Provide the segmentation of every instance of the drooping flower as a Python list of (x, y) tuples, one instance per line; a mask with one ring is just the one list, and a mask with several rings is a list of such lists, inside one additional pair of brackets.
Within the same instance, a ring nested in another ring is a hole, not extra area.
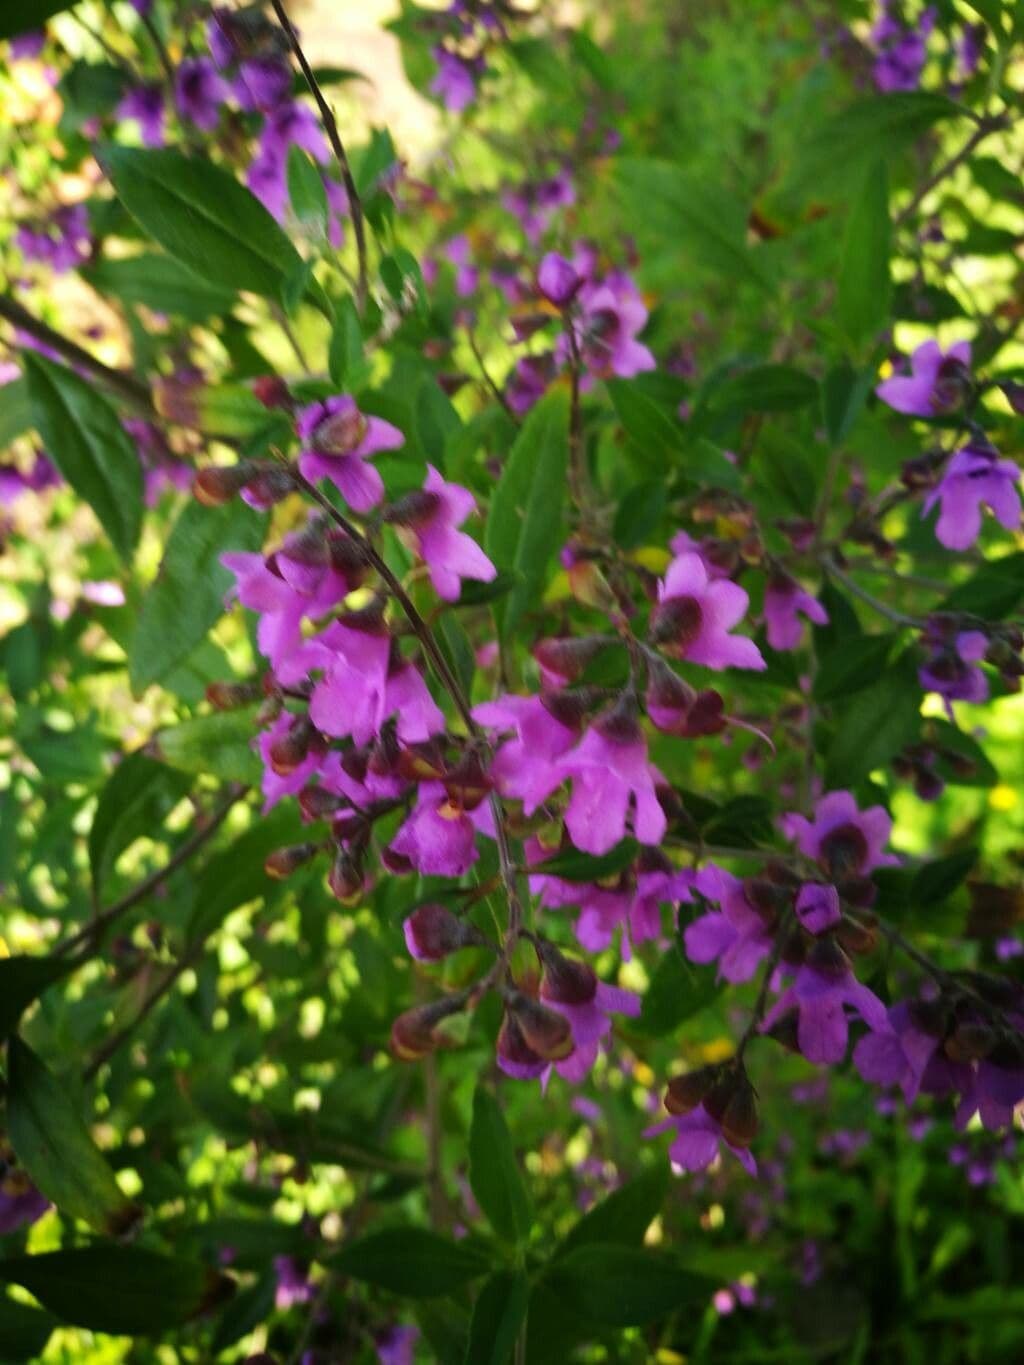
[(420, 1329), (414, 1325), (395, 1325), (376, 1335), (374, 1343), (379, 1365), (414, 1365), (416, 1343), (420, 1336)]
[(841, 920), (840, 900), (836, 888), (827, 884), (808, 882), (801, 886), (796, 896), (795, 909), (797, 917), (804, 928), (810, 933), (817, 936), (836, 926)]
[(634, 284), (624, 274), (616, 273), (605, 278), (603, 282), (583, 285), (578, 294), (578, 317), (572, 321), (581, 357), (593, 376), (628, 378), (655, 368), (655, 361), (650, 349), (636, 338), (648, 320), (647, 310)]
[(218, 73), (213, 62), (206, 58), (187, 58), (178, 65), (175, 80), (175, 100), (180, 115), (205, 131), (212, 131), (218, 124), (221, 107), (228, 98), (228, 87)]
[(458, 297), (466, 297), (475, 293), (479, 280), (479, 270), (473, 263), (469, 238), (464, 234), (460, 234), (448, 240), (443, 249), (443, 253), (446, 258), (455, 268), (455, 288)]
[(694, 887), (702, 897), (719, 905), (721, 910), (704, 913), (685, 927), (683, 937), (686, 954), (694, 962), (701, 964), (718, 963), (719, 976), (733, 983), (749, 980), (772, 951), (778, 914), (777, 908), (771, 905), (754, 905), (748, 898), (744, 881), (710, 863), (695, 875)]
[(659, 844), (668, 823), (655, 791), (656, 771), (648, 761), (646, 740), (638, 723), (636, 702), (625, 693), (621, 701), (591, 725), (578, 745), (557, 761), (560, 774), (572, 780), (572, 793), (564, 820), (575, 847), (595, 855), (606, 853), (625, 836), (629, 824), (636, 839), (642, 844)]
[(927, 55), (927, 38), (934, 26), (936, 14), (934, 8), (930, 6), (921, 13), (915, 27), (905, 26), (893, 15), (891, 0), (883, 0), (882, 12), (870, 35), (877, 54), (874, 66), (874, 79), (877, 88), (884, 93), (917, 90)]
[(886, 1008), (871, 990), (858, 981), (841, 950), (828, 940), (819, 940), (805, 964), (798, 968), (793, 984), (781, 994), (764, 1017), (761, 1030), (768, 1030), (794, 1009), (797, 1015), (797, 1041), (801, 1053), (808, 1061), (818, 1064), (835, 1064), (845, 1057), (849, 1033), (848, 1009), (860, 1016), (874, 1030), (885, 1026)]
[(515, 737), (504, 742), (496, 753), (490, 770), (502, 795), (522, 802), (525, 815), (531, 815), (563, 779), (556, 761), (572, 748), (578, 737), (578, 729), (558, 719), (543, 697), (508, 695), (476, 706), (473, 711), (474, 719), (493, 734), (513, 732)]
[(950, 460), (938, 485), (927, 495), (923, 504), (923, 512), (926, 516), (938, 502), (941, 508), (936, 527), (936, 538), (950, 550), (966, 550), (976, 541), (981, 530), (983, 506), (987, 506), (1001, 525), (1009, 531), (1017, 531), (1021, 522), (1021, 500), (1018, 490), (1021, 470), (1013, 461), (999, 458), (997, 452), (987, 444), (975, 442), (957, 451)]
[(636, 993), (600, 982), (590, 967), (583, 963), (565, 958), (548, 944), (540, 948), (544, 969), (540, 991), (541, 1000), (566, 1018), (570, 1024), (573, 1049), (568, 1056), (552, 1063), (559, 1074), (568, 1081), (578, 1083), (584, 1080), (596, 1060), (600, 1043), (612, 1030), (611, 1013), (637, 1017), (642, 1003)]
[(262, 786), (265, 814), (284, 797), (297, 795), (317, 772), (324, 758), (325, 743), (305, 716), (297, 716), (283, 711), (270, 727), (259, 734), (256, 743), (264, 766)]
[(477, 822), (487, 827), (489, 811), (485, 805), (470, 813), (451, 800), (442, 782), (424, 782), (419, 789), (417, 805), (391, 842), (390, 850), (410, 862), (423, 876), (461, 877), (479, 858), (476, 842)]
[(941, 696), (946, 702), (948, 713), (952, 716), (951, 702), (957, 700), (979, 703), (986, 700), (989, 692), (987, 679), (978, 665), (985, 657), (988, 649), (988, 639), (984, 631), (948, 629), (945, 621), (932, 620), (922, 638), (922, 642), (930, 651), (929, 657), (919, 670), (918, 675), (922, 687)]
[(916, 348), (910, 359), (911, 372), (910, 376), (893, 376), (876, 387), (876, 395), (894, 410), (909, 415), (931, 417), (955, 410), (962, 405), (970, 384), (971, 347), (969, 342), (956, 342), (944, 353), (936, 341), (930, 340)]
[(469, 106), (476, 97), (478, 81), (484, 70), (482, 60), (466, 60), (440, 45), (431, 50), (438, 69), (430, 85), (430, 92), (437, 96), (450, 112), (459, 113)]
[(716, 669), (732, 666), (760, 670), (767, 666), (754, 641), (728, 633), (745, 615), (749, 601), (747, 592), (727, 579), (712, 580), (701, 556), (691, 551), (674, 558), (658, 588), (658, 603), (651, 615), (651, 639), (675, 657)]
[(157, 84), (141, 84), (128, 90), (117, 106), (117, 114), (120, 119), (138, 121), (142, 144), (147, 147), (158, 147), (164, 144), (164, 129), (165, 109), (163, 89)]
[(404, 744), (421, 743), (444, 728), (444, 718), (415, 666), (402, 659), (381, 620), (370, 611), (334, 621), (304, 649), (305, 662), (312, 667), (323, 667), (323, 678), (315, 684), (310, 701), (310, 716), (323, 733), (335, 738), (349, 737), (361, 747), (379, 736), (388, 718), (396, 717), (398, 738)]
[(414, 542), (416, 550), (427, 566), (430, 578), (436, 592), (445, 601), (457, 601), (463, 578), (489, 582), (497, 576), (497, 569), (472, 537), (457, 529), (476, 509), (475, 499), (469, 491), (457, 484), (447, 482), (433, 465), (428, 465), (428, 472), (421, 492), (412, 494), (394, 506), (394, 519), (407, 530)]
[[(41, 223), (20, 226), (15, 234), (15, 243), (26, 259), (49, 265), (55, 272), (60, 273), (76, 268), (88, 260), (92, 247), (88, 211), (85, 204), (62, 205)], [(32, 342), (33, 347), (45, 354), (57, 355), (36, 342)]]
[(297, 431), (303, 443), (299, 458), (300, 472), (312, 482), (324, 477), (334, 484), (351, 507), (358, 512), (366, 513), (381, 500), (384, 490), (382, 477), (367, 461), (375, 454), (404, 445), (404, 436), (397, 428), (382, 419), (360, 413), (353, 398), (348, 395), (337, 395), (304, 407), (297, 415)]
[(796, 650), (800, 645), (804, 627), (799, 618), (800, 614), (819, 627), (828, 624), (829, 618), (825, 607), (788, 575), (780, 572), (773, 572), (769, 577), (764, 596), (764, 618), (768, 643), (776, 651)]
[(723, 1133), (721, 1124), (700, 1105), (689, 1113), (670, 1116), (644, 1131), (644, 1137), (655, 1137), (666, 1131), (673, 1131), (675, 1135), (668, 1151), (673, 1164), (688, 1172), (695, 1172), (708, 1168), (719, 1154), (719, 1146), (723, 1143), (752, 1177), (757, 1174), (756, 1161), (748, 1149), (735, 1146), (726, 1139)]
[(537, 279), (538, 287), (542, 295), (557, 308), (564, 308), (569, 304), (583, 283), (583, 279), (571, 261), (556, 252), (549, 252), (541, 259)]
[(835, 791), (825, 795), (816, 805), (813, 822), (797, 812), (782, 815), (781, 826), (786, 837), (796, 843), (802, 854), (817, 862), (835, 878), (866, 877), (874, 868), (895, 865), (899, 860), (883, 851), (892, 828), (892, 819), (882, 806), (874, 806), (860, 812), (852, 794), (847, 791)]
[(286, 1255), (275, 1256), (273, 1263), (273, 1268), (276, 1281), (275, 1298), (275, 1308), (280, 1311), (297, 1304), (311, 1302), (315, 1293), (315, 1288), (309, 1278), (307, 1268), (303, 1267), (294, 1257)]
[(268, 112), (275, 110), (289, 98), (292, 88), (292, 74), (288, 64), (275, 55), (253, 57), (242, 61), (232, 84), (232, 89), (240, 106), (245, 110)]

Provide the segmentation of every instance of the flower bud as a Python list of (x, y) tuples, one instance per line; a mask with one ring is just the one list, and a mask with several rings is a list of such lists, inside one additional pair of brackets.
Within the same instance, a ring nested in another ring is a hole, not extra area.
[(381, 516), (385, 522), (416, 530), (426, 527), (434, 520), (441, 506), (440, 496), (436, 493), (423, 489), (411, 491), (382, 509)]
[(231, 465), (209, 466), (199, 471), (193, 481), (192, 490), (196, 499), (205, 506), (219, 506), (227, 503), (240, 493), (242, 489), (257, 473), (257, 466), (250, 461), (244, 461)]
[(243, 491), (243, 499), (258, 510), (268, 510), (294, 491), (295, 486), (292, 474), (288, 469), (275, 465), (264, 465), (258, 467), (254, 475), (247, 483)]
[(532, 650), (533, 656), (543, 670), (567, 683), (576, 681), (606, 645), (607, 641), (601, 636), (583, 637), (552, 637), (540, 640)]
[(670, 1079), (664, 1098), (664, 1104), (667, 1111), (674, 1116), (687, 1114), (700, 1105), (719, 1077), (720, 1068), (716, 1066), (704, 1066)]
[(290, 409), (292, 405), (292, 398), (289, 388), (283, 379), (275, 375), (267, 375), (254, 378), (251, 384), (253, 393), (263, 406), (269, 409)]
[(318, 851), (318, 844), (308, 842), (303, 844), (280, 848), (269, 854), (265, 860), (264, 868), (268, 876), (277, 879), (284, 879), (313, 858)]
[(640, 742), (643, 737), (639, 722), (639, 708), (635, 694), (630, 689), (621, 693), (615, 703), (598, 717), (593, 727), (605, 738), (616, 744), (628, 745)]
[(692, 596), (684, 595), (668, 598), (656, 606), (650, 615), (649, 638), (653, 644), (666, 648), (672, 654), (683, 657), (689, 645), (698, 637), (703, 624), (704, 612), (700, 602)]
[(390, 1038), (391, 1051), (399, 1060), (418, 1060), (441, 1047), (450, 1047), (455, 1045), (452, 1039), (446, 1036), (439, 1027), (446, 1019), (461, 1011), (464, 1002), (461, 998), (443, 999), (414, 1007), (397, 1017), (393, 1022)]
[(450, 801), (462, 811), (471, 811), (479, 807), (493, 789), (493, 783), (484, 769), (483, 764), (478, 754), (471, 752), (462, 755), (454, 767), (447, 770), (443, 777), (444, 786)]
[(328, 875), (328, 886), (334, 896), (343, 903), (350, 904), (357, 900), (363, 891), (364, 882), (362, 871), (347, 850), (339, 847)]
[(583, 283), (583, 279), (569, 260), (555, 252), (549, 252), (542, 259), (539, 267), (537, 281), (540, 292), (551, 304), (560, 309), (565, 308), (575, 296)]
[(303, 817), (308, 821), (316, 821), (335, 814), (346, 805), (344, 798), (336, 796), (325, 788), (311, 785), (303, 789), (298, 798), (298, 803)]
[(520, 992), (511, 990), (506, 998), (506, 1007), (513, 1016), (528, 1047), (540, 1058), (550, 1061), (562, 1060), (573, 1051), (571, 1027), (568, 1020), (561, 1014), (548, 1008)]
[(420, 961), (437, 962), (454, 952), (469, 946), (479, 946), (484, 942), (483, 937), (473, 924), (459, 918), (445, 907), (438, 904), (427, 904), (419, 907), (404, 920), (403, 929), (406, 944), (411, 956)]
[(269, 759), (271, 768), (278, 776), (287, 776), (293, 772), (304, 762), (319, 736), (308, 716), (298, 716), (286, 732), (274, 741), (269, 750)]
[(263, 696), (263, 683), (218, 681), (208, 684), (206, 691), (206, 699), (217, 711), (228, 711), (237, 709), (253, 704)]
[(573, 689), (562, 689), (541, 693), (540, 700), (544, 708), (554, 719), (567, 728), (577, 730), (582, 726), (589, 713), (606, 701), (608, 694), (606, 690), (594, 687), (585, 686)]
[(832, 934), (826, 933), (815, 939), (807, 954), (806, 964), (821, 975), (833, 979), (842, 978), (851, 971), (851, 962)]
[(997, 1038), (993, 1029), (988, 1025), (976, 1020), (965, 1020), (957, 1023), (951, 1035), (944, 1042), (943, 1049), (947, 1057), (953, 1062), (969, 1062), (983, 1059), (991, 1054), (997, 1043)]
[(744, 1072), (741, 1072), (736, 1081), (723, 1113), (719, 1119), (724, 1137), (733, 1147), (744, 1149), (750, 1146), (758, 1131), (758, 1113), (755, 1090)]
[(310, 445), (317, 453), (332, 456), (340, 456), (350, 454), (355, 451), (365, 438), (368, 426), (366, 417), (353, 406), (325, 416), (315, 427), (310, 438)]
[(554, 945), (543, 939), (537, 939), (536, 947), (544, 968), (541, 986), (541, 999), (569, 1005), (586, 1004), (593, 1000), (597, 989), (597, 978), (592, 968), (582, 961), (565, 957)]
[(836, 938), (847, 953), (859, 956), (866, 955), (874, 951), (877, 947), (879, 939), (877, 924), (872, 916), (862, 917), (856, 921), (845, 915), (835, 930)]

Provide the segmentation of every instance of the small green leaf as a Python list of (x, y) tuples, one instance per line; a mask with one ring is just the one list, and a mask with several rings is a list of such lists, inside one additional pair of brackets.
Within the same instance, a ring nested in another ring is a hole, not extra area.
[(644, 543), (657, 528), (665, 511), (667, 498), (664, 483), (659, 480), (649, 480), (629, 490), (618, 506), (613, 525), (613, 536), (617, 543), (625, 549), (632, 549)]
[(908, 650), (870, 686), (855, 693), (835, 714), (835, 734), (825, 756), (826, 783), (829, 788), (840, 788), (854, 785), (876, 768), (884, 766), (901, 750), (916, 739), (920, 726), (920, 688), (913, 651)]
[(884, 671), (897, 642), (901, 637), (900, 632), (887, 632), (879, 635), (864, 635), (845, 639), (836, 647), (824, 652), (820, 659), (813, 686), (813, 695), (818, 702), (833, 701), (872, 685)]
[(464, 1241), (457, 1242), (417, 1227), (395, 1227), (372, 1234), (353, 1243), (331, 1259), (331, 1266), (340, 1273), (404, 1296), (428, 1298), (451, 1293), (490, 1270), (490, 1261), (477, 1247)]
[(804, 372), (785, 364), (767, 363), (750, 367), (725, 379), (708, 394), (707, 405), (711, 411), (736, 413), (788, 411), (801, 408), (815, 402), (818, 397), (818, 386), (816, 381)]
[(714, 1283), (681, 1269), (672, 1257), (662, 1252), (618, 1245), (594, 1243), (580, 1246), (551, 1263), (546, 1279), (565, 1299), (569, 1308), (595, 1323), (616, 1327), (645, 1325), (684, 1307), (693, 1311), (704, 1308)]
[(829, 371), (822, 384), (821, 394), (823, 417), (830, 446), (839, 446), (845, 441), (862, 410), (875, 381), (875, 375), (869, 367), (859, 371), (844, 362)]
[(0, 1260), (0, 1282), (19, 1285), (32, 1293), (52, 1313), (68, 1324), (117, 1335), (151, 1335), (177, 1327), (227, 1299), (234, 1290), (234, 1281), (211, 1268), (144, 1249), (105, 1242), (97, 1242), (77, 1248)]
[(149, 150), (107, 145), (100, 154), (100, 160), (123, 204), (150, 236), (194, 274), (218, 286), (247, 291), (278, 299), (283, 281), (300, 259), (288, 237), (258, 199), (230, 173), (200, 157), (188, 157), (172, 149)]
[(965, 880), (978, 860), (978, 849), (968, 848), (953, 853), (945, 857), (925, 863), (916, 871), (911, 887), (911, 898), (913, 903), (926, 909), (935, 906), (948, 898)]
[(592, 855), (569, 849), (538, 865), (532, 870), (538, 875), (551, 875), (570, 882), (594, 882), (613, 875), (634, 862), (640, 847), (633, 838), (625, 838), (603, 855)]
[(194, 944), (214, 931), (233, 910), (266, 895), (277, 884), (263, 869), (268, 854), (277, 848), (297, 843), (309, 836), (296, 807), (283, 803), (210, 859), (195, 882), (194, 908), (186, 933), (187, 943)]
[(162, 680), (189, 657), (224, 613), (225, 594), (235, 579), (220, 561), (223, 553), (255, 551), (261, 547), (264, 534), (263, 518), (238, 498), (221, 507), (209, 508), (192, 499), (182, 508), (168, 539), (156, 578), (144, 595), (128, 653), (129, 675), (133, 692), (139, 696), (147, 687)]
[(508, 1361), (527, 1312), (529, 1293), (528, 1281), (521, 1271), (499, 1270), (482, 1287), (475, 1303), (470, 1326), (469, 1342), (465, 1357), (465, 1365), (504, 1365)]
[(680, 462), (680, 457), (685, 441), (684, 434), (676, 419), (642, 389), (636, 380), (614, 380), (607, 383), (607, 389), (617, 416), (642, 463), (654, 470), (663, 470), (667, 464), (675, 465)]
[(515, 570), (521, 580), (495, 610), (500, 635), (507, 639), (522, 616), (536, 604), (544, 589), (549, 564), (559, 543), (568, 454), (568, 395), (563, 389), (554, 389), (532, 409), (514, 443), (492, 500), (484, 537), (485, 550), (499, 570)]
[(662, 1037), (674, 1031), (684, 1020), (707, 1006), (720, 994), (722, 987), (714, 972), (709, 970), (698, 972), (684, 960), (678, 948), (674, 947), (664, 953), (655, 970), (642, 1002), (641, 1013), (636, 1026), (639, 1032), (652, 1037)]
[(92, 384), (66, 368), (39, 355), (26, 353), (23, 357), (29, 389), (33, 419), (48, 452), (69, 484), (92, 508), (121, 558), (130, 562), (137, 542), (142, 519), (143, 475), (137, 451), (111, 407)]
[(51, 985), (70, 973), (75, 964), (71, 958), (17, 956), (0, 959), (0, 1040), (16, 1029), (22, 1015), (29, 1005)]
[(330, 210), (321, 173), (307, 153), (294, 143), (289, 150), (287, 165), (287, 181), (290, 201), (293, 212), (302, 225), (313, 225), (326, 233)]
[(582, 1216), (565, 1237), (555, 1256), (562, 1256), (579, 1246), (597, 1243), (641, 1246), (648, 1228), (660, 1211), (667, 1193), (670, 1173), (668, 1163), (661, 1160), (612, 1193)]
[(99, 260), (81, 269), (82, 278), (101, 294), (113, 296), (128, 305), (141, 305), (154, 311), (198, 322), (229, 313), (236, 302), (236, 294), (230, 289), (201, 279), (172, 257), (158, 252), (144, 252), (134, 256)]
[(102, 790), (89, 834), (88, 847), (94, 895), (101, 900), (106, 882), (119, 856), (138, 837), (155, 835), (172, 808), (188, 790), (190, 780), (183, 774), (172, 770), (141, 752), (136, 752), (126, 756), (118, 765)]
[(0, 387), (0, 452), (4, 451), (32, 425), (32, 414), (27, 381), (22, 377), (10, 381)]
[(40, 1357), (50, 1336), (59, 1324), (51, 1315), (24, 1304), (16, 1302), (5, 1295), (0, 1295), (0, 1360), (7, 1362), (16, 1362), (36, 1360)]
[(329, 346), (328, 360), (330, 376), (339, 389), (356, 394), (368, 378), (369, 367), (364, 357), (363, 340), (358, 313), (351, 296), (345, 295), (335, 306), (335, 319)]
[(878, 162), (871, 166), (849, 217), (843, 244), (837, 291), (837, 315), (840, 326), (854, 347), (859, 349), (878, 335), (889, 320), (891, 285), (889, 264), (890, 248), (890, 224), (887, 175), (884, 163)]
[(529, 1197), (520, 1172), (510, 1134), (501, 1109), (493, 1095), (482, 1086), (478, 1086), (474, 1094), (472, 1119), (469, 1142), (469, 1180), (475, 1197), (495, 1231), (507, 1242), (520, 1245), (525, 1242), (531, 1229), (533, 1218)]
[(219, 713), (194, 718), (158, 732), (155, 741), (157, 755), (171, 766), (197, 775), (208, 774), (224, 780), (256, 785), (260, 781), (262, 765), (251, 744), (256, 733), (251, 707), (240, 711)]
[(1015, 552), (985, 563), (969, 579), (952, 590), (941, 605), (939, 610), (971, 613), (989, 620), (1000, 620), (1013, 612), (1024, 597), (1024, 552)]
[(101, 1233), (123, 1233), (135, 1219), (137, 1212), (121, 1192), (112, 1170), (97, 1147), (70, 1096), (67, 1085), (57, 1079), (16, 1034), (8, 1040), (6, 1127), (18, 1159), (38, 1189), (66, 1215), (86, 1222)]

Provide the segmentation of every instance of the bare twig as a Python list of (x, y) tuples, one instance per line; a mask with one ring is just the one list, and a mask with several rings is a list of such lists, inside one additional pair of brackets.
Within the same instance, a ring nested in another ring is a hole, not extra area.
[(895, 225), (902, 225), (918, 208), (931, 191), (970, 157), (979, 145), (991, 135), (1010, 126), (1010, 120), (1002, 115), (981, 118), (973, 133), (959, 150), (937, 168), (935, 172), (925, 180), (908, 203), (895, 217)]

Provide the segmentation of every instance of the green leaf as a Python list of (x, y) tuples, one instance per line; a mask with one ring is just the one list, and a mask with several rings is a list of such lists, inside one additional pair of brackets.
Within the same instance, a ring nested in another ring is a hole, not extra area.
[(546, 1280), (563, 1296), (569, 1308), (595, 1323), (616, 1327), (643, 1325), (683, 1308), (699, 1311), (706, 1305), (713, 1282), (681, 1269), (672, 1257), (662, 1252), (618, 1245), (596, 1243), (579, 1246), (551, 1264)]
[(529, 1293), (528, 1281), (521, 1271), (499, 1270), (483, 1286), (474, 1305), (465, 1365), (504, 1365), (508, 1361), (527, 1312)]
[(19, 1161), (38, 1188), (66, 1216), (84, 1221), (98, 1231), (112, 1234), (122, 1232), (135, 1220), (137, 1212), (120, 1190), (112, 1170), (94, 1142), (67, 1089), (16, 1034), (8, 1039), (6, 1128)]
[(858, 636), (846, 639), (822, 655), (813, 684), (813, 695), (818, 702), (832, 701), (851, 694), (871, 685), (884, 671), (896, 643), (901, 637), (901, 632), (888, 632), (883, 634)]
[(156, 754), (171, 766), (196, 775), (208, 774), (224, 780), (256, 785), (260, 781), (262, 766), (251, 745), (256, 733), (252, 707), (240, 711), (219, 713), (194, 718), (158, 732), (155, 738)]
[(188, 658), (223, 614), (225, 594), (235, 579), (220, 561), (223, 553), (255, 551), (263, 545), (264, 519), (238, 498), (213, 509), (193, 500), (185, 504), (169, 536), (157, 576), (145, 594), (128, 652), (129, 675), (133, 692), (138, 696), (149, 686), (160, 681)]
[(189, 788), (189, 780), (185, 775), (172, 770), (138, 750), (126, 756), (115, 769), (102, 790), (89, 834), (88, 847), (94, 895), (100, 901), (107, 880), (122, 852), (140, 836), (153, 836), (159, 829), (167, 815)]
[(290, 203), (295, 216), (302, 225), (314, 225), (326, 233), (330, 210), (321, 174), (308, 154), (294, 143), (289, 150), (287, 164), (287, 180)]
[(523, 615), (537, 603), (544, 589), (549, 564), (559, 543), (563, 496), (568, 458), (569, 397), (563, 389), (554, 389), (531, 410), (509, 454), (491, 503), (484, 538), (484, 548), (499, 570), (514, 570), (521, 579), (495, 610), (500, 635), (507, 639)]
[(489, 1259), (476, 1247), (464, 1241), (457, 1242), (417, 1227), (395, 1227), (371, 1234), (343, 1249), (330, 1263), (337, 1272), (404, 1296), (429, 1298), (450, 1293), (486, 1273), (490, 1267)]
[(970, 613), (989, 620), (999, 620), (1012, 613), (1024, 597), (1024, 552), (1017, 552), (985, 563), (965, 582), (952, 590), (941, 605), (940, 610)]
[(834, 737), (825, 755), (826, 784), (830, 788), (840, 788), (854, 785), (876, 768), (882, 767), (907, 745), (914, 741), (920, 728), (920, 688), (913, 651), (908, 650), (872, 685), (854, 694), (842, 708), (836, 708)]
[(122, 559), (130, 562), (137, 542), (142, 519), (143, 479), (138, 453), (112, 408), (89, 381), (39, 355), (26, 353), (23, 358), (27, 377), (34, 422), (50, 455), (71, 487), (91, 506)]
[(592, 855), (573, 850), (568, 850), (558, 854), (532, 869), (537, 875), (552, 875), (571, 882), (594, 882), (613, 875), (631, 864), (635, 859), (640, 847), (633, 838), (625, 838), (603, 855)]
[(615, 184), (622, 207), (639, 239), (663, 250), (667, 240), (685, 255), (691, 254), (711, 270), (737, 283), (748, 283), (770, 292), (774, 288), (746, 241), (747, 214), (744, 206), (727, 192), (679, 169), (674, 163), (660, 160), (620, 157), (614, 163)]
[(338, 388), (350, 392), (358, 392), (368, 377), (369, 367), (364, 357), (362, 333), (358, 314), (352, 297), (346, 294), (335, 306), (335, 319), (329, 346), (328, 361), (330, 376)]
[(932, 717), (927, 720), (925, 738), (928, 743), (934, 743), (936, 754), (935, 766), (939, 774), (947, 784), (986, 787), (994, 786), (999, 780), (998, 772), (979, 743), (973, 736), (947, 721)]
[(27, 381), (22, 377), (0, 386), (0, 452), (4, 451), (32, 425), (32, 415)]
[(840, 446), (845, 440), (861, 412), (874, 384), (876, 376), (871, 369), (856, 370), (845, 361), (829, 371), (821, 386), (822, 413), (829, 442), (832, 446)]
[(613, 536), (617, 543), (625, 549), (631, 549), (643, 544), (657, 528), (665, 511), (667, 498), (664, 484), (659, 480), (649, 480), (629, 490), (618, 506), (613, 525)]
[(812, 377), (793, 367), (783, 364), (767, 363), (751, 367), (727, 378), (713, 389), (706, 400), (711, 411), (736, 413), (790, 411), (818, 401), (818, 384)]
[(218, 1355), (250, 1333), (274, 1312), (277, 1283), (277, 1276), (272, 1269), (267, 1269), (253, 1285), (235, 1296), (221, 1316), (212, 1340), (211, 1349), (214, 1355)]
[(912, 903), (927, 908), (935, 906), (948, 898), (965, 880), (977, 862), (979, 854), (977, 848), (967, 848), (924, 864), (915, 873), (910, 892)]
[(29, 1005), (51, 985), (70, 973), (75, 964), (71, 958), (36, 957), (20, 956), (0, 959), (0, 1040), (16, 1029), (22, 1015)]
[(130, 306), (140, 305), (152, 310), (198, 323), (230, 312), (236, 300), (236, 294), (227, 287), (201, 279), (172, 257), (158, 252), (145, 252), (131, 257), (99, 260), (81, 269), (80, 274), (100, 294), (113, 296)]
[(478, 1086), (474, 1094), (472, 1119), (469, 1141), (469, 1179), (475, 1198), (496, 1232), (507, 1242), (517, 1244), (525, 1243), (532, 1226), (533, 1216), (529, 1197), (520, 1172), (510, 1134), (499, 1104), (492, 1094), (482, 1086)]
[(258, 199), (229, 173), (201, 158), (187, 157), (172, 149), (147, 150), (109, 145), (100, 154), (100, 160), (124, 206), (154, 240), (196, 275), (221, 287), (247, 291), (278, 299), (284, 280), (301, 259), (287, 236)]
[(234, 1281), (211, 1268), (135, 1246), (122, 1246), (107, 1242), (94, 1242), (89, 1246), (0, 1260), (0, 1282), (19, 1285), (32, 1293), (47, 1309), (68, 1324), (117, 1335), (151, 1335), (176, 1327), (225, 1300), (234, 1291)]
[(670, 1171), (667, 1161), (658, 1161), (626, 1184), (614, 1191), (580, 1218), (564, 1239), (555, 1256), (561, 1256), (580, 1246), (599, 1243), (641, 1247), (648, 1228), (660, 1211), (668, 1189)]
[(722, 987), (713, 971), (698, 972), (684, 960), (678, 948), (673, 947), (662, 956), (655, 970), (642, 1002), (641, 1012), (636, 1026), (638, 1031), (651, 1037), (662, 1037), (674, 1031), (681, 1022), (707, 1006), (720, 994)]
[(76, 60), (70, 64), (58, 83), (57, 88), (64, 105), (60, 119), (60, 129), (63, 134), (79, 132), (88, 121), (110, 115), (126, 90), (132, 78), (125, 68), (109, 62), (90, 63), (84, 60)]
[(0, 1295), (0, 1360), (7, 1362), (17, 1362), (35, 1360), (40, 1357), (50, 1336), (58, 1325), (57, 1321), (49, 1314), (15, 1301), (4, 1295)]
[(5, 0), (0, 19), (0, 40), (5, 39), (40, 28), (49, 17), (72, 7), (76, 0)]
[(837, 316), (841, 328), (855, 348), (860, 348), (878, 335), (889, 320), (891, 285), (889, 262), (890, 250), (890, 225), (887, 172), (883, 161), (871, 165), (849, 217), (843, 243), (837, 290)]
[(669, 413), (643, 390), (635, 380), (614, 380), (607, 383), (607, 389), (620, 422), (644, 463), (655, 469), (663, 470), (666, 463), (676, 464), (685, 441), (683, 430)]

